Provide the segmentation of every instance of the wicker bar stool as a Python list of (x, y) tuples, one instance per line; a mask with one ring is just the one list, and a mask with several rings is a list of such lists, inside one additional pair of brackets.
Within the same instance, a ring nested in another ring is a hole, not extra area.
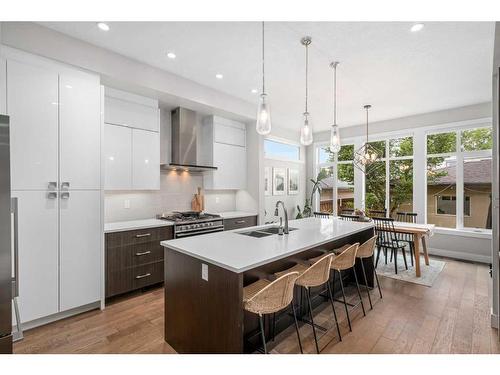
[(358, 295), (362, 308), (364, 316), (366, 316), (366, 313), (360, 290), (358, 279), (354, 268), (356, 260), (356, 256), (359, 245), (359, 243), (355, 243), (349, 247), (340, 254), (334, 257), (331, 264), (331, 268), (334, 272), (332, 279), (332, 290), (335, 291), (335, 270), (339, 273), (339, 277), (341, 288), (342, 295), (343, 299), (342, 301), (338, 300), (340, 302), (344, 304), (350, 331), (352, 331), (351, 321), (350, 319), (348, 305), (349, 305), (346, 300), (345, 292), (342, 277), (342, 271), (346, 271), (352, 269), (355, 279)]
[(334, 316), (337, 331), (340, 341), (342, 341), (341, 335), (333, 300), (333, 296), (329, 284), (329, 280), (331, 265), (334, 254), (330, 253), (323, 256), (313, 264), (309, 266), (299, 263), (287, 270), (274, 274), (278, 277), (289, 272), (298, 272), (299, 274), (295, 282), (296, 285), (305, 289), (306, 293), (311, 325), (315, 342), (316, 350), (318, 354), (320, 353), (316, 332), (316, 327), (314, 323), (312, 306), (311, 303), (311, 293), (310, 288), (315, 287), (322, 286), (326, 284)]
[(243, 306), (244, 310), (259, 315), (259, 320), (262, 342), (264, 351), (267, 355), (266, 337), (265, 339), (263, 316), (265, 314), (273, 314), (284, 309), (290, 305), (292, 306), (293, 315), (295, 320), (295, 326), (301, 352), (302, 354), (302, 348), (295, 308), (293, 304), (293, 292), (295, 282), (300, 272), (290, 272), (283, 275), (272, 282), (265, 279), (261, 279), (243, 288)]
[(371, 259), (375, 276), (377, 282), (377, 286), (379, 291), (380, 297), (382, 300), (382, 294), (381, 289), (375, 267), (373, 259), (374, 251), (376, 245), (377, 237), (376, 235), (371, 238), (359, 246), (356, 254), (356, 258), (360, 259), (364, 279), (364, 283), (368, 297), (371, 309), (373, 309), (372, 300), (371, 301), (370, 291), (367, 284), (367, 278), (363, 260), (367, 258)]

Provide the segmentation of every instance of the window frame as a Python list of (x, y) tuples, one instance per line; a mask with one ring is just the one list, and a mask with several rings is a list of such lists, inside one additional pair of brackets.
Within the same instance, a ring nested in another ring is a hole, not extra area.
[[(491, 229), (464, 227), (465, 220), (463, 218), (472, 216), (472, 204), (470, 208), (469, 216), (464, 214), (464, 198), (465, 194), (464, 173), (465, 160), (472, 158), (492, 158), (492, 149), (475, 151), (464, 151), (462, 145), (462, 132), (464, 131), (492, 127), (492, 124), (478, 121), (463, 126), (449, 127), (441, 127), (434, 129), (430, 129), (424, 132), (425, 158), (426, 166), (429, 158), (436, 157), (456, 157), (456, 178), (455, 182), (456, 190), (456, 215), (437, 214), (437, 201), (435, 201), (435, 214), (442, 216), (455, 217), (455, 227), (453, 228), (436, 226), (436, 228), (451, 229), (464, 231), (479, 230), (491, 233)], [(445, 133), (454, 133), (456, 134), (456, 144), (455, 151), (451, 152), (432, 154), (427, 154), (427, 138), (429, 135)], [(425, 202), (426, 211), (425, 212), (425, 223), (427, 223), (427, 207), (428, 203), (427, 184), (427, 173), (425, 173), (425, 183), (426, 187)]]
[[(298, 143), (288, 140), (272, 136), (264, 138), (262, 146), (264, 159), (270, 160), (274, 160), (287, 162), (300, 163), (304, 163), (304, 151), (302, 146)], [(266, 155), (266, 141), (283, 144), (284, 145), (293, 147), (297, 148), (298, 152), (298, 159), (283, 158), (275, 157), (270, 156)]]

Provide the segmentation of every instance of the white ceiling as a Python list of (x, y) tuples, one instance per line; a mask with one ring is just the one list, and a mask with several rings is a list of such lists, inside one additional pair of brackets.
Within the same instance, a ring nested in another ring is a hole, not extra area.
[[(281, 127), (298, 130), (304, 106), (304, 48), (299, 41), (302, 36), (309, 35), (313, 38), (310, 52), (309, 111), (313, 117), (314, 131), (328, 130), (332, 116), (332, 72), (328, 64), (334, 59), (340, 61), (338, 72), (338, 122), (343, 127), (364, 122), (363, 104), (372, 103), (371, 121), (390, 119), (478, 103), (491, 100), (491, 85), (494, 27), (494, 23), (466, 22), (427, 22), (422, 32), (410, 33), (411, 22), (271, 22), (266, 24), (266, 86), (272, 106), (273, 121)], [(254, 87), (260, 91), (261, 73), (261, 27), (259, 22), (110, 22), (110, 32), (100, 31), (93, 22), (51, 22), (41, 24), (56, 30), (251, 102), (257, 103), (258, 95), (250, 92)], [(173, 51), (178, 56), (174, 61), (166, 57), (166, 51)], [(215, 78), (215, 73), (222, 73), (225, 77), (221, 80)]]

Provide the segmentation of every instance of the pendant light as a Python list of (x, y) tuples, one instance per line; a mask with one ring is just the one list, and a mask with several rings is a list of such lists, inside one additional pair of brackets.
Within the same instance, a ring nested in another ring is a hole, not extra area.
[(330, 66), (333, 70), (333, 76), (334, 74), (333, 81), (334, 88), (333, 90), (334, 94), (333, 107), (333, 125), (331, 126), (330, 143), (330, 150), (335, 153), (337, 153), (340, 151), (341, 147), (339, 128), (337, 124), (336, 113), (336, 90), (337, 92), (336, 77), (337, 67), (339, 62), (335, 61), (330, 64)]
[(368, 128), (369, 120), (368, 115), (371, 105), (365, 105), (364, 108), (366, 112), (366, 141), (364, 145), (359, 149), (355, 152), (354, 159), (354, 165), (366, 174), (374, 172), (376, 168), (367, 168), (381, 159), (378, 154), (378, 150), (374, 147), (368, 142)]
[(301, 39), (301, 44), (305, 46), (305, 110), (303, 114), (303, 121), (302, 126), (300, 132), (300, 140), (301, 144), (306, 146), (312, 144), (313, 140), (312, 127), (311, 117), (308, 111), (308, 48), (312, 41), (310, 37), (307, 36)]
[(265, 38), (264, 22), (262, 22), (262, 92), (260, 96), (260, 101), (258, 107), (257, 113), (256, 128), (257, 133), (261, 135), (268, 135), (271, 131), (271, 124), (270, 107), (265, 90), (265, 43), (264, 36)]

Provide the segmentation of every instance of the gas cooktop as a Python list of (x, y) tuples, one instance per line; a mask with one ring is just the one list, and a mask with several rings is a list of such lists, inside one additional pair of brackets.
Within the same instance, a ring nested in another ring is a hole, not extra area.
[(177, 224), (186, 223), (207, 221), (212, 220), (219, 219), (222, 217), (219, 215), (197, 212), (195, 211), (186, 211), (184, 212), (174, 212), (170, 214), (165, 214), (157, 215), (158, 219), (166, 220), (175, 222)]

